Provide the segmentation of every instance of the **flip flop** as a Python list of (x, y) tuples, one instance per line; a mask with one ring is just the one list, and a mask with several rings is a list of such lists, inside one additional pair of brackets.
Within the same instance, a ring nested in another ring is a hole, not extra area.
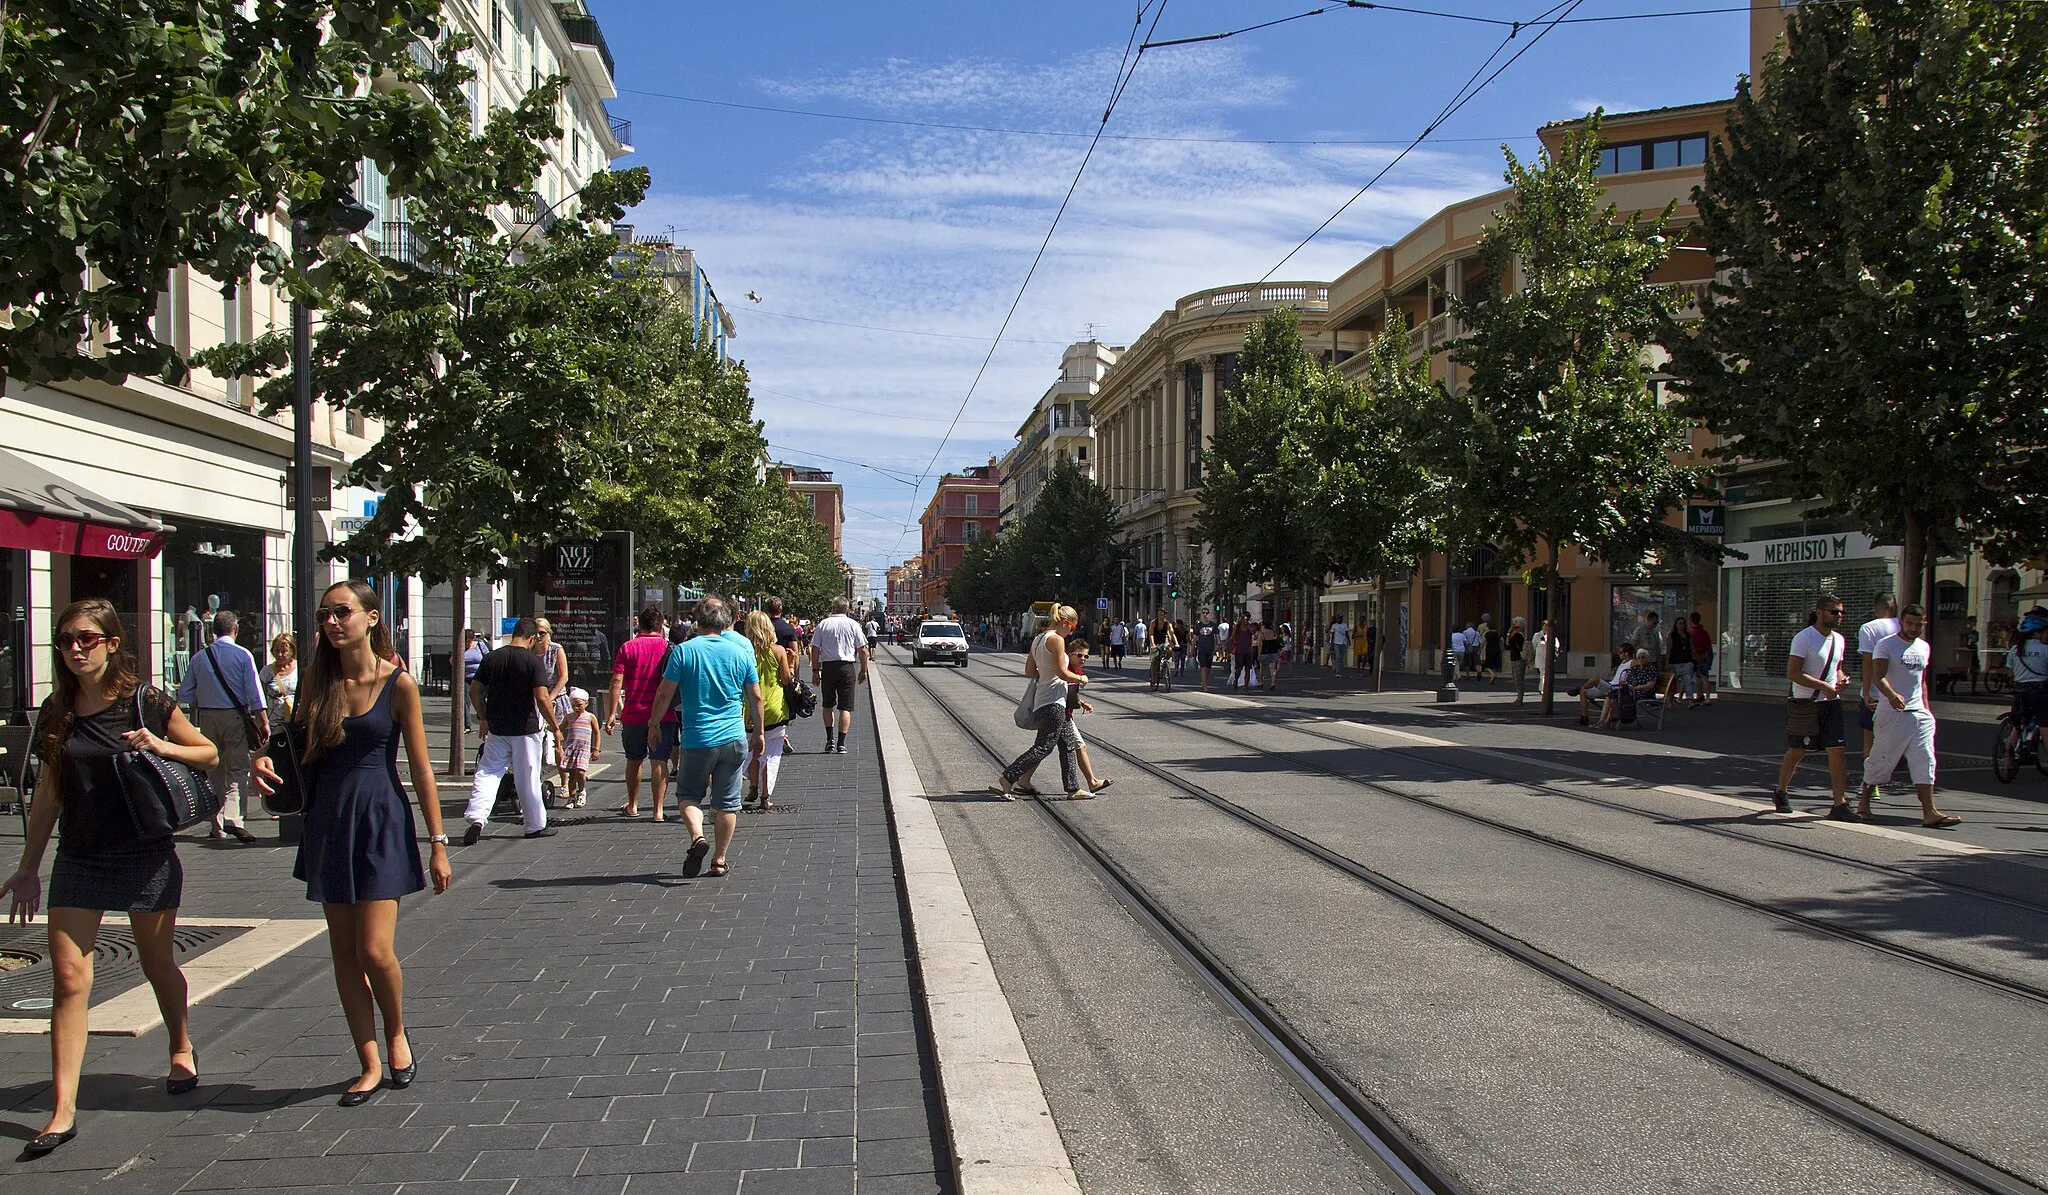
[(1930, 821), (1923, 820), (1922, 825), (1927, 828), (1943, 828), (1959, 824), (1963, 820), (1958, 816), (1945, 814), (1937, 819)]
[(1091, 791), (1098, 792), (1105, 790), (1116, 782), (1112, 779), (1103, 779), (1091, 786)]
[(1028, 797), (1037, 797), (1043, 794), (1034, 787), (1023, 785), (1019, 785), (1010, 790), (1016, 795)]
[(990, 784), (986, 791), (999, 801), (1015, 802), (1019, 797), (1015, 791), (1002, 788), (999, 784)]

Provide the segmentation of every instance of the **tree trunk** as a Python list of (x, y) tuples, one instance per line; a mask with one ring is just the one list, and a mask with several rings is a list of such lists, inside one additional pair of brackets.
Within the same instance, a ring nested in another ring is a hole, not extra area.
[(452, 644), (449, 676), (451, 690), (448, 774), (459, 777), (466, 773), (466, 739), (464, 726), (467, 697), (465, 675), (465, 632), (467, 628), (468, 580), (467, 576), (456, 576), (451, 581)]
[(1538, 673), (1538, 683), (1541, 690), (1541, 713), (1546, 718), (1552, 716), (1554, 709), (1554, 685), (1551, 680), (1558, 655), (1558, 643), (1562, 632), (1557, 623), (1557, 608), (1556, 593), (1558, 573), (1558, 546), (1555, 536), (1545, 536), (1546, 560), (1543, 571), (1546, 619), (1551, 624), (1551, 631), (1546, 637), (1543, 660)]
[(1898, 584), (1900, 606), (1917, 603), (1926, 605), (1922, 592), (1922, 581), (1928, 554), (1924, 513), (1909, 509), (1905, 512), (1904, 537), (1899, 567)]

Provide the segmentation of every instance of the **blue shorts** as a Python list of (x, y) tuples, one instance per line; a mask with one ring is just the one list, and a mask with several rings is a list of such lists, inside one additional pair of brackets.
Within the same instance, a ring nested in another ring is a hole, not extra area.
[(648, 724), (643, 723), (623, 723), (620, 728), (621, 748), (627, 761), (637, 763), (647, 759), (649, 743)]
[(705, 808), (724, 813), (738, 813), (742, 807), (744, 766), (747, 755), (747, 742), (741, 739), (709, 747), (683, 749), (676, 790), (677, 799), (701, 803)]
[(1861, 730), (1875, 732), (1875, 710), (1859, 701), (1858, 725)]

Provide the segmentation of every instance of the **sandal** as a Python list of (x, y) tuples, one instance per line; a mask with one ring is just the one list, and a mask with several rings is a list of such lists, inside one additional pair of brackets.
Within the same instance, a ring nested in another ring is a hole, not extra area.
[(1960, 824), (1962, 820), (1959, 816), (1943, 814), (1933, 820), (1923, 820), (1922, 825), (1927, 828), (1943, 828)]
[(711, 844), (701, 836), (693, 839), (686, 854), (682, 870), (683, 878), (696, 878), (701, 872)]
[(1041, 792), (1034, 787), (1026, 785), (1019, 785), (1014, 787), (1011, 791), (1018, 795), (1028, 797), (1038, 797), (1042, 795)]
[(1018, 797), (1017, 793), (1012, 790), (1003, 788), (1000, 783), (988, 785), (986, 791), (998, 800), (1003, 801), (1016, 801)]
[(1084, 789), (1069, 792), (1065, 795), (1065, 799), (1069, 801), (1077, 801), (1093, 799), (1095, 794), (1091, 791)]
[(706, 874), (712, 878), (722, 878), (728, 875), (731, 870), (729, 864), (721, 861), (712, 863)]
[(1100, 792), (1113, 785), (1114, 779), (1102, 779), (1090, 786), (1090, 790), (1094, 792)]

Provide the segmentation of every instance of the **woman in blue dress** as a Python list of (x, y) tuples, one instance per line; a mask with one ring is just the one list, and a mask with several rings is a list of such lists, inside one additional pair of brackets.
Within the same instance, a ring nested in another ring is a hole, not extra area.
[[(399, 899), (426, 887), (414, 821), (396, 766), (401, 735), (431, 845), (430, 874), (437, 895), (452, 881), (434, 774), (428, 754), (419, 691), (410, 673), (389, 662), (391, 639), (380, 617), (376, 592), (362, 580), (352, 580), (329, 587), (315, 613), (318, 633), (293, 720), (302, 732), (301, 771), (306, 790), (305, 819), (294, 876), (306, 882), (308, 899), (323, 905), (339, 997), (361, 1065), (360, 1077), (341, 1094), (341, 1107), (364, 1104), (384, 1079), (376, 1032), (377, 1012), (382, 1009), (392, 1086), (406, 1088), (417, 1075), (417, 1060), (405, 1031), (402, 1007), (403, 982), (394, 942)], [(278, 788), (278, 775), (267, 756), (257, 762), (257, 784), (266, 794)]]

